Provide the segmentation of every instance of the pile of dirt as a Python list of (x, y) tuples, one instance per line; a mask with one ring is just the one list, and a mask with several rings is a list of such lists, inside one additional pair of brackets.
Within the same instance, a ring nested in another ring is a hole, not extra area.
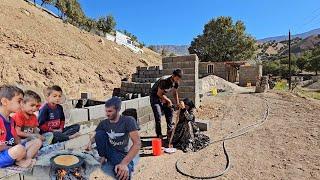
[(320, 91), (320, 81), (317, 81), (312, 84), (306, 87), (309, 89), (319, 89)]
[(161, 56), (151, 50), (144, 48), (144, 54), (135, 54), (128, 49), (115, 43), (66, 23), (61, 20), (22, 0), (7, 1), (0, 1), (0, 62), (1, 66), (0, 73), (0, 84), (17, 84), (41, 91), (46, 87), (55, 84), (59, 85), (65, 90), (67, 97), (76, 98), (80, 96), (80, 92), (92, 92), (95, 99), (104, 99), (112, 93), (113, 88), (120, 86), (121, 79), (126, 77), (135, 72), (136, 66), (142, 66), (157, 65), (161, 64)]
[(212, 88), (216, 88), (223, 91), (233, 93), (246, 92), (250, 91), (249, 90), (243, 87), (241, 87), (233, 83), (227, 81), (222, 78), (219, 77), (214, 75), (210, 75), (200, 79), (201, 83), (201, 88), (200, 86), (201, 92), (201, 93), (205, 93), (209, 92)]

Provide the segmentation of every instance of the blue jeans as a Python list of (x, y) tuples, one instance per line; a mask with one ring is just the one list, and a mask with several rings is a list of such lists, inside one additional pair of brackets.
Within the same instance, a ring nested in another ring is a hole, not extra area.
[[(105, 157), (107, 160), (107, 162), (104, 166), (103, 164), (102, 170), (108, 171), (107, 170), (111, 171), (110, 170), (112, 167), (113, 175), (116, 176), (116, 172), (114, 171), (114, 167), (119, 164), (121, 163), (121, 162), (127, 154), (118, 150), (111, 146), (108, 140), (108, 134), (103, 130), (99, 130), (97, 131), (96, 132), (95, 139), (97, 147), (97, 150), (100, 157)], [(130, 178), (134, 169), (134, 165), (133, 161), (131, 161), (128, 166)], [(106, 173), (109, 175), (110, 175), (107, 171)]]
[(158, 137), (161, 135), (162, 135), (161, 126), (161, 120), (162, 112), (163, 110), (166, 119), (167, 127), (167, 132), (170, 131), (172, 131), (173, 127), (173, 121), (172, 123), (173, 115), (173, 109), (160, 102), (160, 99), (157, 97), (150, 96), (150, 101), (154, 116), (155, 121), (155, 125), (156, 133)]

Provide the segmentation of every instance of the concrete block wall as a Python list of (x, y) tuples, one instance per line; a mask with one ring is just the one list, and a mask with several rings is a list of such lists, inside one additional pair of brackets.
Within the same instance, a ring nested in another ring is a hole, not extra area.
[(255, 86), (256, 84), (257, 79), (261, 77), (262, 75), (262, 65), (259, 65), (255, 66), (240, 66), (239, 73), (239, 85), (241, 86), (245, 86), (248, 84), (246, 83), (251, 83), (251, 85)]
[(134, 82), (138, 82), (142, 83), (149, 82), (153, 83), (157, 81), (157, 79), (161, 77), (163, 72), (162, 73), (162, 68), (160, 66), (156, 66), (142, 67), (138, 66), (136, 70), (136, 73), (132, 74), (132, 81)]
[(215, 63), (211, 62), (199, 62), (199, 78), (201, 78), (209, 75), (214, 74), (214, 72), (212, 73), (208, 73), (208, 65), (213, 65), (215, 69)]
[(215, 75), (222, 78), (226, 80), (227, 78), (226, 66), (224, 62), (216, 62), (214, 65), (214, 75)]
[[(182, 56), (170, 57), (166, 57), (162, 59), (163, 73), (163, 75), (171, 75), (173, 71), (173, 70), (178, 68), (182, 69), (184, 73), (181, 84), (180, 85), (178, 91), (180, 100), (181, 100), (185, 98), (189, 98), (193, 100), (197, 108), (200, 104), (199, 89), (199, 60), (197, 56), (193, 54), (194, 55)], [(170, 94), (168, 94), (169, 96), (170, 98)]]
[(149, 96), (145, 96), (147, 97), (138, 98), (130, 100), (124, 101), (122, 102), (122, 106), (121, 113), (127, 109), (136, 109), (137, 111), (137, 116), (139, 123), (139, 125), (142, 125), (150, 121), (153, 122), (154, 120), (154, 118), (152, 110), (150, 103), (150, 98)]
[(134, 82), (122, 81), (121, 84), (121, 94), (129, 93), (142, 94), (142, 96), (149, 95), (151, 88), (153, 84), (154, 83), (142, 83)]

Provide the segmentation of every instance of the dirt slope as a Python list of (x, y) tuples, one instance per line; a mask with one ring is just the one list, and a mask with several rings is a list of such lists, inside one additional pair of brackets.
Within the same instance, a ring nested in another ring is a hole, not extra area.
[(111, 93), (112, 89), (120, 85), (120, 80), (135, 71), (135, 66), (156, 65), (161, 63), (161, 59), (160, 55), (148, 49), (144, 49), (144, 53), (142, 55), (133, 53), (127, 48), (120, 46), (113, 42), (105, 40), (101, 41), (101, 37), (92, 34), (81, 30), (54, 17), (22, 0), (0, 0), (0, 83), (22, 84), (37, 89), (42, 89), (48, 85), (57, 84), (62, 86), (68, 96), (78, 98), (80, 91), (92, 92), (96, 98), (100, 99), (104, 98)]

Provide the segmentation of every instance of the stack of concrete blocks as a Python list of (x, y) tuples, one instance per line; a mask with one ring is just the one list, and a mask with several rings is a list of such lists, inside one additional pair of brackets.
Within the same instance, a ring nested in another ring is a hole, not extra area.
[(156, 66), (142, 67), (138, 66), (136, 69), (136, 73), (132, 74), (132, 81), (134, 82), (145, 83), (150, 82), (148, 83), (153, 83), (157, 81), (162, 75), (162, 68), (160, 66)]
[[(200, 105), (199, 86), (199, 71), (198, 73), (199, 65), (199, 60), (197, 56), (193, 54), (186, 56), (166, 57), (162, 59), (163, 70), (163, 74), (166, 75), (171, 75), (174, 70), (178, 68), (182, 69), (184, 73), (181, 84), (180, 83), (178, 91), (180, 100), (185, 99), (183, 98), (188, 98), (192, 99), (196, 106), (197, 107), (201, 106)], [(172, 98), (173, 97), (169, 94), (168, 94), (170, 98)]]
[(246, 86), (250, 83), (253, 87), (254, 86), (256, 85), (256, 81), (261, 78), (262, 74), (262, 65), (250, 66), (252, 65), (242, 65), (244, 66), (240, 66), (239, 73), (239, 85), (242, 86)]
[[(149, 95), (149, 94), (154, 83), (142, 83), (134, 82), (122, 81), (121, 84), (121, 94), (125, 95), (125, 94), (129, 93), (134, 94), (139, 94), (143, 97)], [(130, 99), (134, 99), (131, 97), (127, 98)]]
[(266, 92), (269, 88), (269, 82), (268, 84), (269, 79), (268, 76), (263, 76), (257, 81), (256, 86), (255, 92), (258, 93), (262, 93)]

